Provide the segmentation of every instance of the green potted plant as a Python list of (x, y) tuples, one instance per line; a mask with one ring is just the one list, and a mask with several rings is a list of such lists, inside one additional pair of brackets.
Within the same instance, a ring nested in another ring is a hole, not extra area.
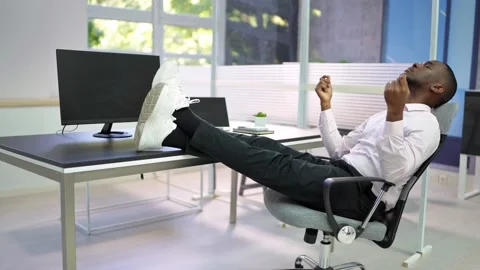
[(267, 114), (263, 112), (258, 112), (257, 114), (253, 115), (254, 117), (254, 122), (256, 127), (265, 127), (267, 123)]

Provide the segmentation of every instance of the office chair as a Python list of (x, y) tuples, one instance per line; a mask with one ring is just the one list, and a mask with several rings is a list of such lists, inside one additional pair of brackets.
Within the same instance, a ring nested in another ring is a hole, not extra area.
[[(317, 270), (329, 270), (366, 269), (362, 264), (355, 262), (348, 263), (336, 266), (330, 266), (329, 258), (335, 239), (341, 243), (350, 244), (359, 237), (370, 240), (379, 246), (385, 249), (390, 247), (394, 241), (396, 234), (408, 196), (412, 188), (443, 146), (452, 121), (458, 109), (458, 105), (454, 103), (447, 103), (433, 111), (440, 125), (441, 135), (440, 143), (436, 151), (429, 159), (425, 161), (404, 186), (396, 207), (386, 212), (382, 221), (376, 221), (368, 222), (380, 203), (383, 196), (393, 184), (379, 178), (365, 177), (349, 177), (329, 178), (324, 183), (324, 190), (325, 212), (313, 210), (297, 203), (291, 199), (269, 188), (264, 194), (264, 202), (268, 211), (276, 218), (282, 222), (298, 228), (305, 228), (304, 241), (310, 244), (315, 244), (319, 230), (323, 232), (323, 238), (320, 243), (321, 247), (320, 263), (303, 254), (295, 259), (295, 268), (302, 268), (304, 263)], [(366, 219), (362, 222), (355, 220), (333, 215), (332, 208), (329, 200), (331, 187), (336, 184), (344, 182), (355, 182), (358, 181), (369, 181), (384, 182), (383, 186), (374, 205)]]

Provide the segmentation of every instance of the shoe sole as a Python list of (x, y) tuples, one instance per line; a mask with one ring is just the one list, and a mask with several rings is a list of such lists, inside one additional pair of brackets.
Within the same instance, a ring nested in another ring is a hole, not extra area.
[[(144, 151), (148, 148), (144, 147), (146, 134), (153, 134), (154, 136), (158, 136), (158, 139), (161, 143), (169, 133), (176, 127), (171, 118), (174, 111), (174, 106), (170, 103), (169, 86), (163, 83), (159, 83), (151, 89), (144, 100), (135, 132), (136, 151)], [(161, 144), (156, 147), (160, 148)], [(143, 129), (141, 127), (143, 123)]]

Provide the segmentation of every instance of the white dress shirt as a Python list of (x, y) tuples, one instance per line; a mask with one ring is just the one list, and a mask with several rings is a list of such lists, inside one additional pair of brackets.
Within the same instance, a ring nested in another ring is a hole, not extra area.
[[(424, 104), (410, 103), (405, 108), (402, 121), (386, 122), (386, 111), (375, 114), (347, 135), (342, 137), (339, 132), (331, 109), (322, 111), (320, 115), (319, 127), (323, 142), (331, 158), (336, 159), (342, 159), (357, 169), (363, 176), (383, 178), (387, 181), (395, 184), (382, 198), (387, 211), (394, 208), (404, 185), (426, 159), (430, 157), (438, 147), (440, 139), (440, 131), (437, 119), (431, 112), (431, 108)], [(378, 196), (383, 184), (379, 182), (373, 182), (372, 192)]]

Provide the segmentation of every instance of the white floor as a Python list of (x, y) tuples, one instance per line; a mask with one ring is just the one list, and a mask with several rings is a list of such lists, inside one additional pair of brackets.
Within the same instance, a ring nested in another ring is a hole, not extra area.
[[(118, 231), (89, 236), (77, 232), (77, 253), (78, 269), (100, 270), (121, 269), (149, 270), (166, 269), (278, 269), (292, 268), (296, 255), (305, 254), (318, 258), (318, 246), (303, 243), (303, 230), (291, 227), (284, 228), (266, 210), (262, 203), (261, 189), (245, 191), (249, 195), (239, 199), (237, 225), (229, 225), (229, 194), (206, 203), (201, 213)], [(48, 270), (61, 269), (61, 249), (60, 226), (58, 219), (59, 208), (58, 191), (0, 199), (0, 270)], [(455, 198), (456, 190), (455, 174), (431, 170), (428, 207), (426, 243), (433, 245), (432, 253), (415, 265), (415, 269), (435, 270), (448, 269), (480, 269), (480, 196), (458, 203)], [(336, 244), (335, 252), (332, 256), (332, 264), (338, 264), (351, 261), (360, 261), (369, 269), (386, 270), (404, 269), (401, 263), (415, 251), (416, 243), (420, 184), (411, 193), (394, 245), (388, 249), (382, 249), (368, 241), (360, 240), (351, 245)], [(121, 181), (117, 184), (97, 185), (92, 186), (91, 200), (93, 207), (112, 203), (149, 198), (165, 193), (165, 173), (147, 174), (142, 182), (139, 177), (130, 177), (130, 181)], [(167, 204), (150, 203), (139, 207), (99, 213), (93, 216), (95, 225), (104, 225), (115, 221), (128, 220), (140, 216), (146, 216), (171, 210)], [(182, 188), (172, 188), (172, 193), (188, 198), (199, 189), (199, 172), (172, 172), (172, 183)], [(230, 190), (229, 169), (220, 167), (218, 171), (218, 190)], [(84, 185), (78, 185), (77, 208), (84, 209)], [(447, 175), (447, 181), (438, 182), (439, 175)]]

